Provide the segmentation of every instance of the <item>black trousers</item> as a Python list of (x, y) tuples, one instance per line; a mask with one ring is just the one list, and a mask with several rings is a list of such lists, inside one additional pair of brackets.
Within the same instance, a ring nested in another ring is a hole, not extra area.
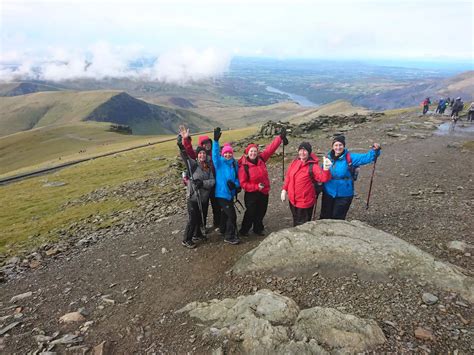
[(242, 221), (241, 230), (242, 233), (248, 233), (252, 226), (255, 233), (260, 233), (264, 231), (263, 219), (265, 216), (267, 211), (269, 196), (257, 191), (255, 192), (245, 192), (244, 199), (246, 210)]
[(429, 106), (428, 105), (424, 105), (423, 108), (423, 115), (427, 113), (429, 109)]
[(293, 226), (296, 226), (301, 225), (307, 222), (311, 221), (314, 205), (308, 208), (300, 208), (293, 206), (290, 201), (289, 205), (292, 213), (293, 219)]
[(220, 233), (225, 235), (225, 239), (230, 240), (236, 238), (237, 221), (237, 217), (234, 205), (234, 203), (225, 199), (217, 198), (217, 200), (221, 208)]
[(345, 220), (348, 211), (352, 202), (353, 196), (349, 197), (341, 197), (333, 198), (327, 194), (323, 192), (322, 197), (322, 203), (321, 210), (320, 219), (334, 219)]
[[(215, 189), (214, 187), (211, 191), (210, 196), (210, 203), (212, 208), (213, 216), (213, 225), (215, 228), (220, 226), (221, 210), (221, 208), (215, 196)], [(206, 213), (206, 222), (207, 220), (207, 211)]]
[[(188, 199), (187, 205), (188, 215), (188, 221), (185, 229), (184, 238), (185, 241), (191, 241), (193, 236), (203, 237), (201, 230), (202, 220), (201, 211), (200, 213), (199, 207), (197, 202), (192, 201)], [(203, 213), (205, 217), (207, 215), (208, 205), (208, 200), (206, 203), (202, 202)]]

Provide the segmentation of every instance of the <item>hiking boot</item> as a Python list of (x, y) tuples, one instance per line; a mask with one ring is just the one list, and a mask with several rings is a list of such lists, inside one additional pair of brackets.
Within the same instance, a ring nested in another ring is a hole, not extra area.
[(254, 231), (255, 234), (259, 236), (265, 236), (266, 235), (264, 231), (260, 231), (258, 232)]
[(248, 237), (249, 235), (249, 233), (247, 232), (243, 232), (241, 229), (239, 232), (240, 237), (241, 236), (243, 236)]
[(240, 243), (240, 239), (239, 239), (235, 237), (231, 239), (224, 239), (224, 242), (228, 243), (232, 245), (236, 245)]
[(200, 235), (202, 236), (194, 236), (192, 237), (192, 241), (195, 242), (206, 241), (207, 239), (207, 237)]
[(182, 245), (187, 248), (192, 249), (196, 248), (196, 244), (191, 240), (191, 241), (184, 240), (186, 241), (182, 241)]

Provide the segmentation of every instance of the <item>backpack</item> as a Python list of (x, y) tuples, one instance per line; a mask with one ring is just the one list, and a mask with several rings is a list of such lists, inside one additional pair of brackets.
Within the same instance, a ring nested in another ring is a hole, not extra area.
[[(247, 179), (250, 180), (249, 168), (248, 164), (244, 164), (244, 166), (243, 164), (244, 170), (247, 176)], [(264, 163), (265, 165), (265, 163), (259, 154), (257, 157), (257, 163), (258, 165), (258, 160), (262, 160)]]

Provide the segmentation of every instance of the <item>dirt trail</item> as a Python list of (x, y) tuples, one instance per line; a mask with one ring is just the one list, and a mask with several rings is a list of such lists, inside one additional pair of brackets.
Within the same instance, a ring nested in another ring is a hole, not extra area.
[[(1, 284), (0, 317), (12, 315), (15, 309), (9, 301), (12, 296), (31, 291), (34, 295), (20, 302), (22, 316), (20, 323), (0, 339), (0, 351), (6, 353), (24, 353), (38, 349), (34, 336), (44, 332), (47, 336), (59, 330), (62, 334), (77, 332), (82, 325), (76, 323), (65, 325), (58, 322), (60, 316), (83, 307), (87, 321), (93, 321), (77, 346), (90, 348), (105, 340), (113, 352), (126, 353), (166, 352), (179, 353), (190, 351), (200, 353), (209, 351), (213, 346), (199, 338), (199, 324), (183, 315), (175, 315), (174, 311), (192, 301), (228, 297), (249, 293), (261, 288), (270, 288), (294, 298), (301, 307), (318, 305), (342, 307), (355, 314), (376, 319), (383, 327), (388, 343), (379, 351), (422, 351), (428, 349), (438, 352), (459, 350), (465, 352), (472, 351), (473, 331), (472, 323), (465, 323), (474, 317), (473, 309), (457, 296), (408, 281), (393, 280), (389, 282), (357, 281), (320, 275), (317, 279), (276, 279), (268, 275), (232, 276), (226, 272), (240, 256), (257, 245), (262, 238), (254, 235), (245, 238), (240, 246), (225, 245), (216, 233), (211, 234), (210, 241), (193, 250), (184, 249), (180, 244), (186, 218), (184, 211), (157, 225), (138, 226), (130, 235), (104, 240), (87, 248), (58, 255), (41, 269), (27, 273), (24, 278)], [(425, 139), (388, 137), (384, 129), (395, 122), (385, 121), (364, 124), (346, 133), (348, 148), (368, 148), (374, 140), (383, 144), (382, 157), (378, 160), (370, 209), (365, 211), (365, 201), (372, 166), (363, 168), (356, 186), (357, 194), (347, 219), (358, 219), (410, 242), (440, 259), (473, 271), (473, 258), (469, 253), (457, 254), (446, 250), (446, 243), (452, 240), (463, 240), (474, 245), (472, 216), (474, 159), (471, 152), (447, 147), (454, 142), (462, 143), (473, 138), (450, 136), (432, 136)], [(290, 212), (286, 204), (280, 203), (281, 169), (278, 159), (273, 159), (270, 169), (272, 188), (266, 222), (268, 232), (291, 226)], [(413, 330), (419, 324), (432, 330), (438, 340), (433, 343), (414, 338)], [(444, 309), (438, 306), (422, 307), (420, 299), (422, 293), (427, 291), (437, 294)], [(310, 140), (315, 146), (314, 150), (329, 147), (331, 140), (327, 137), (319, 141)], [(64, 352), (65, 347), (59, 344), (52, 351)], [(292, 140), (287, 152), (301, 141)], [(0, 324), (8, 325), (15, 318), (9, 318)], [(396, 326), (388, 326), (385, 321), (395, 322)], [(412, 121), (423, 120), (418, 117), (411, 117)]]

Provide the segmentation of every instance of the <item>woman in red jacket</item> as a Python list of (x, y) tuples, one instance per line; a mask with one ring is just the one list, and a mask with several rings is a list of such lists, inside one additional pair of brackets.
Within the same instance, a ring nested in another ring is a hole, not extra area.
[(245, 190), (244, 200), (246, 209), (239, 234), (243, 236), (248, 236), (249, 231), (253, 226), (253, 232), (260, 236), (265, 235), (264, 230), (263, 219), (266, 213), (268, 205), (268, 199), (270, 188), (270, 182), (266, 165), (266, 161), (272, 156), (282, 142), (287, 146), (286, 130), (283, 129), (279, 136), (275, 137), (271, 144), (267, 146), (263, 152), (259, 153), (257, 144), (249, 144), (245, 150), (245, 154), (239, 159), (239, 170), (238, 174), (241, 187)]
[[(281, 199), (284, 203), (288, 196), (290, 208), (293, 218), (293, 225), (295, 226), (303, 224), (311, 220), (314, 206), (316, 199), (316, 192), (314, 186), (314, 182), (324, 183), (330, 180), (331, 175), (329, 170), (332, 164), (330, 160), (325, 157), (322, 170), (318, 163), (318, 158), (313, 154), (311, 145), (307, 142), (302, 142), (298, 149), (298, 158), (292, 162), (287, 171), (281, 195)], [(309, 169), (312, 169), (312, 179)]]

